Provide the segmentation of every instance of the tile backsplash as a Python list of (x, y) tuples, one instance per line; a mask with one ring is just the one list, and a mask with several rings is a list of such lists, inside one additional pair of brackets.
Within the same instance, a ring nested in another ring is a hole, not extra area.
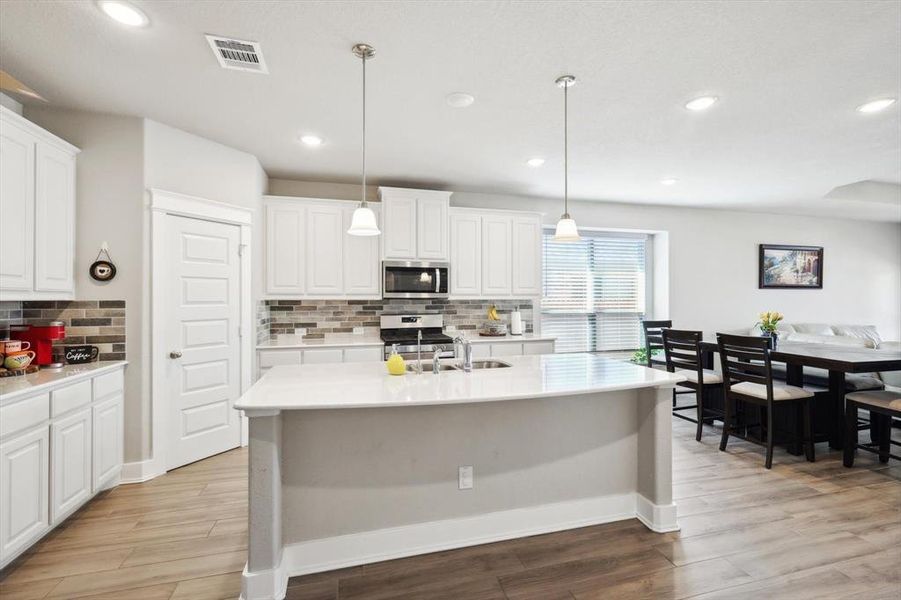
[(533, 303), (532, 299), (477, 300), (428, 299), (376, 299), (368, 300), (263, 300), (257, 310), (257, 342), (279, 335), (303, 333), (306, 339), (323, 338), (326, 334), (343, 333), (353, 333), (354, 328), (363, 328), (365, 334), (377, 336), (379, 331), (379, 317), (384, 314), (424, 314), (435, 313), (445, 315), (445, 327), (461, 330), (474, 330), (480, 328), (487, 320), (487, 311), (490, 305), (495, 305), (503, 321), (509, 323), (509, 315), (516, 306), (520, 308), (527, 332), (531, 332), (533, 323)]
[(66, 345), (89, 344), (98, 346), (100, 353), (99, 360), (124, 360), (126, 356), (125, 343), (126, 302), (121, 300), (90, 300), (83, 301), (0, 301), (0, 335), (5, 335), (10, 325), (19, 324), (46, 325), (49, 321), (62, 321), (66, 328), (66, 338), (54, 342), (54, 350), (62, 354), (62, 348)]

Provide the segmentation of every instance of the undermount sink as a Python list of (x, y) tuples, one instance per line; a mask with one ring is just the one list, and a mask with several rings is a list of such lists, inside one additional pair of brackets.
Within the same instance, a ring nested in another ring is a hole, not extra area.
[(497, 360), (475, 360), (472, 365), (473, 369), (484, 369), (505, 368), (512, 366), (508, 363)]
[[(438, 366), (438, 371), (448, 371), (459, 370), (455, 365), (447, 363), (440, 363)], [(422, 371), (431, 373), (433, 370), (433, 363), (424, 361), (422, 364)], [(415, 362), (406, 364), (406, 371), (415, 373), (418, 370)]]

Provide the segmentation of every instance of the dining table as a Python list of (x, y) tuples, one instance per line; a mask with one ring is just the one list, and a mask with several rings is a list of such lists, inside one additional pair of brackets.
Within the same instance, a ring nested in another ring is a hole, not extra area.
[[(820, 394), (823, 405), (818, 402), (814, 402), (814, 411), (818, 413), (826, 412), (826, 434), (830, 447), (836, 449), (843, 448), (844, 398), (847, 392), (846, 381), (847, 375), (901, 370), (901, 351), (894, 349), (873, 349), (854, 346), (835, 345), (824, 343), (805, 343), (786, 341), (777, 343), (776, 348), (770, 350), (771, 361), (786, 364), (786, 384), (800, 387), (804, 385), (804, 368), (821, 368), (828, 372), (826, 391)], [(714, 355), (719, 351), (716, 338), (704, 338), (700, 343), (706, 369), (714, 367)], [(871, 435), (876, 436), (876, 427), (871, 427)]]

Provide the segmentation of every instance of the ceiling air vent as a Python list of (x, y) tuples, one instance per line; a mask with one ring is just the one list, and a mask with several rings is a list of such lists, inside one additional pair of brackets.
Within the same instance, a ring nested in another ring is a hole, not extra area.
[(260, 44), (256, 42), (239, 40), (225, 37), (207, 34), (206, 37), (219, 63), (223, 68), (261, 73), (269, 73), (262, 55)]

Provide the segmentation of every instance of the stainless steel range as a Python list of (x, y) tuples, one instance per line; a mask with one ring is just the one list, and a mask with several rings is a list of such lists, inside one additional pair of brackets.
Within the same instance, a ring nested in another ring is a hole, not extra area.
[[(385, 359), (389, 356), (393, 345), (397, 344), (397, 350), (405, 359), (416, 358), (418, 347), (424, 357), (432, 357), (436, 349), (441, 348), (440, 357), (454, 357), (453, 338), (443, 333), (443, 315), (437, 314), (409, 315), (384, 315), (380, 317), (380, 336), (385, 345), (384, 350)], [(421, 349), (418, 345), (421, 332)]]

